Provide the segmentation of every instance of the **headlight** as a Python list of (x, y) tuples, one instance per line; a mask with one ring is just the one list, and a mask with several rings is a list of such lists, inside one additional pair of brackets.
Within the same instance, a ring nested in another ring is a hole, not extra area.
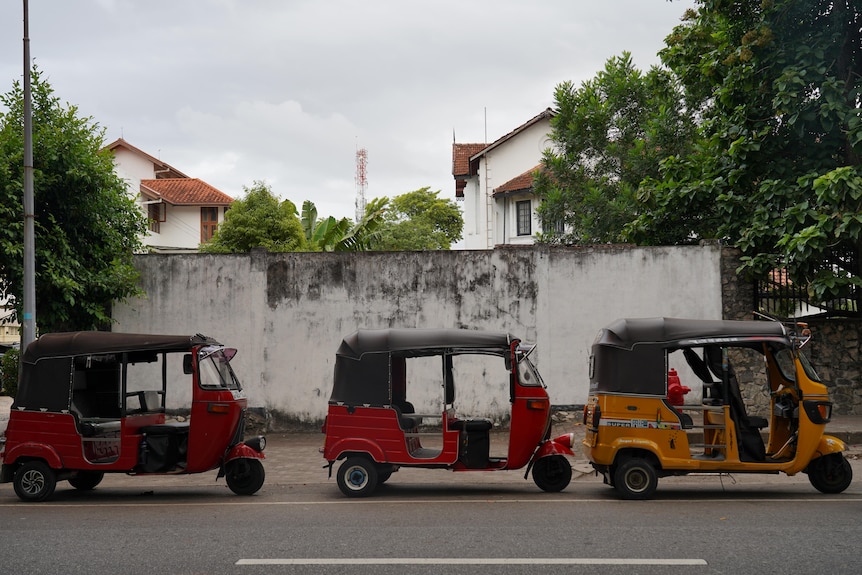
[(248, 446), (256, 451), (261, 452), (265, 449), (266, 444), (266, 440), (264, 436), (258, 436), (243, 442)]

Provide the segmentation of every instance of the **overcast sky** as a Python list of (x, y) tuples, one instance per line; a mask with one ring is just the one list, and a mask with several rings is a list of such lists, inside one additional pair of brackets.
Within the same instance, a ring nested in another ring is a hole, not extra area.
[[(307, 199), (314, 201), (321, 216), (354, 217), (357, 148), (368, 150), (367, 199), (401, 194), (426, 186), (454, 199), (451, 157), (453, 134), (459, 143), (494, 141), (553, 104), (553, 88), (565, 80), (578, 84), (593, 77), (609, 58), (628, 50), (642, 70), (659, 63), (656, 53), (692, 0), (291, 0), (29, 0), (31, 55), (61, 100), (75, 105), (105, 129), (105, 144), (120, 138), (236, 198), (257, 179), (268, 182), (276, 194), (300, 205)], [(0, 92), (8, 92), (23, 70), (23, 0), (1, 0), (0, 5)]]

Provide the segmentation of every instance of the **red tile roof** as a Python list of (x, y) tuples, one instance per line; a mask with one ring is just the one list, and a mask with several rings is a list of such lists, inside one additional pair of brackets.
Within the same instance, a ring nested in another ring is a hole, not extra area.
[(538, 165), (495, 188), (492, 194), (495, 197), (522, 192), (527, 192), (532, 190), (533, 184), (534, 173), (542, 169), (542, 164)]
[(168, 178), (164, 179), (155, 179), (141, 180), (141, 193), (155, 199), (161, 199), (166, 202), (173, 205), (227, 206), (234, 202), (233, 198), (197, 178)]
[(479, 143), (467, 143), (463, 144), (453, 143), (453, 175), (456, 179), (460, 176), (468, 176), (473, 175), (470, 171), (470, 165), (469, 158), (482, 151), (488, 145)]

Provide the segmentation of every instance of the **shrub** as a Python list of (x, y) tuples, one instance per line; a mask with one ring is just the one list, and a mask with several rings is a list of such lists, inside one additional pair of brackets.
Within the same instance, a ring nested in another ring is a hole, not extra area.
[(14, 398), (17, 393), (19, 370), (19, 357), (20, 353), (18, 349), (10, 349), (0, 359), (0, 388), (3, 394), (10, 396)]

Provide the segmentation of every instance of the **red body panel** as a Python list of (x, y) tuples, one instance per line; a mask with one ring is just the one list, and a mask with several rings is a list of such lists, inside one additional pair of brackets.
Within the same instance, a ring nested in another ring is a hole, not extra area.
[(487, 466), (480, 469), (468, 467), (459, 460), (461, 432), (456, 429), (449, 429), (449, 413), (443, 412), (442, 448), (436, 456), (430, 457), (421, 451), (421, 435), (406, 432), (399, 425), (397, 412), (389, 407), (349, 407), (342, 405), (330, 405), (325, 423), (325, 441), (323, 455), (326, 460), (332, 462), (351, 454), (367, 454), (377, 462), (402, 466), (433, 467), (448, 467), (454, 471), (501, 470), (522, 468), (532, 460), (540, 444), (545, 449), (543, 455), (563, 453), (571, 455), (572, 450), (556, 444), (551, 447), (545, 447), (554, 442), (545, 441), (550, 425), (550, 400), (544, 388), (536, 386), (522, 386), (518, 384), (515, 388), (515, 400), (512, 405), (508, 454), (507, 459), (491, 459)]

